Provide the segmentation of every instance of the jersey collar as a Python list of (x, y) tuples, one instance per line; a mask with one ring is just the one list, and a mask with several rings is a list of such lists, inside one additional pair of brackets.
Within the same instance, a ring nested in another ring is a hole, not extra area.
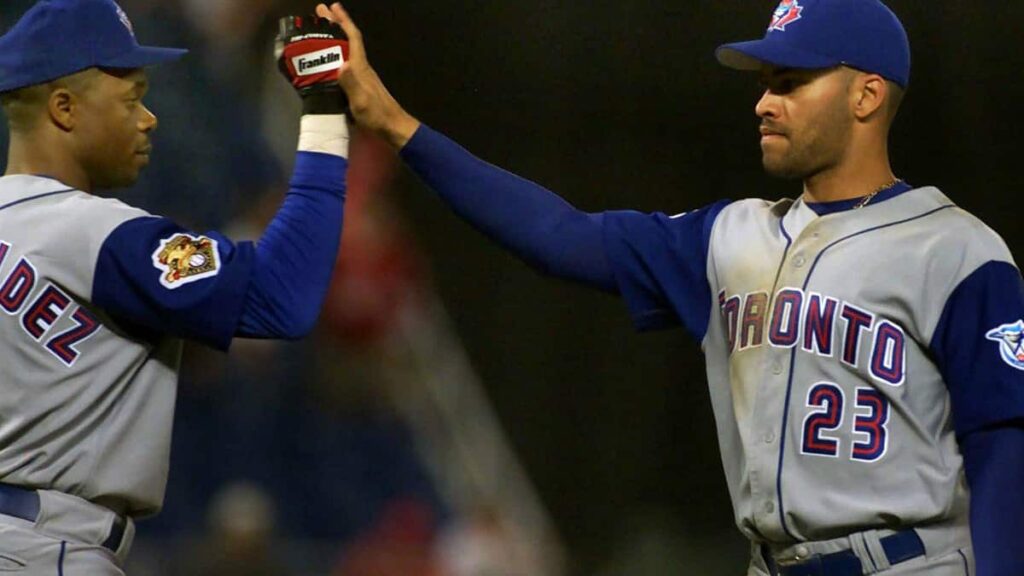
[[(851, 210), (862, 201), (865, 197), (859, 197), (850, 199), (828, 202), (805, 202), (806, 206), (820, 216)], [(878, 192), (868, 205), (876, 205), (913, 189), (913, 187), (905, 182), (899, 181), (893, 185)]]

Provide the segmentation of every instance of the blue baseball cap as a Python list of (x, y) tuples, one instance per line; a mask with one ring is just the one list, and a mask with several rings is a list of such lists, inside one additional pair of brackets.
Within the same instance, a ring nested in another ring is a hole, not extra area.
[(909, 42), (905, 29), (896, 15), (879, 0), (783, 0), (776, 9), (764, 39), (722, 45), (716, 51), (717, 60), (725, 66), (740, 70), (759, 70), (764, 63), (786, 68), (821, 69), (844, 65), (866, 72), (875, 73), (905, 88), (909, 82), (911, 62)]
[(130, 21), (122, 9), (112, 0), (39, 0), (0, 40), (0, 93), (43, 83), (93, 67), (131, 69), (145, 67), (177, 59), (188, 52), (183, 49), (147, 47), (138, 45)]

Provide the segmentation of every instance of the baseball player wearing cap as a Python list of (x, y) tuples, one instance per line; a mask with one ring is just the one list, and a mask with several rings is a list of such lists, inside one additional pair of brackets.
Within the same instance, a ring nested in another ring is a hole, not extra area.
[(387, 138), (407, 162), (458, 214), (541, 271), (621, 295), (642, 331), (680, 325), (702, 344), (724, 466), (738, 527), (753, 542), (749, 574), (847, 576), (870, 574), (950, 576), (1024, 574), (1024, 490), (1024, 283), (1002, 239), (934, 187), (914, 187), (892, 174), (886, 140), (910, 76), (910, 45), (900, 20), (878, 0), (786, 0), (777, 7), (763, 40), (722, 46), (716, 56), (726, 66), (758, 72), (765, 91), (755, 109), (761, 123), (762, 162), (768, 174), (803, 181), (798, 199), (724, 201), (676, 216), (625, 211), (585, 214), (542, 188), (481, 161), (403, 111), (368, 65), (358, 30), (338, 4), (320, 12), (341, 22), (352, 41), (352, 59), (339, 75), (357, 122)]
[(172, 418), (183, 337), (226, 350), (234, 336), (298, 339), (315, 323), (335, 260), (343, 212), (348, 141), (343, 94), (336, 81), (347, 45), (339, 28), (315, 19), (288, 21), (279, 40), (281, 70), (303, 96), (304, 111), (294, 172), (286, 199), (258, 243), (235, 242), (216, 232), (198, 233), (115, 200), (93, 196), (95, 190), (131, 185), (148, 161), (157, 118), (141, 103), (149, 86), (144, 68), (181, 57), (185, 50), (139, 46), (127, 15), (111, 0), (41, 0), (0, 39), (0, 99), (12, 134), (6, 174), (0, 180), (0, 337), (7, 354), (0, 370), (0, 570), (30, 575), (119, 574), (134, 533), (133, 518), (157, 513), (162, 504), (167, 475)]

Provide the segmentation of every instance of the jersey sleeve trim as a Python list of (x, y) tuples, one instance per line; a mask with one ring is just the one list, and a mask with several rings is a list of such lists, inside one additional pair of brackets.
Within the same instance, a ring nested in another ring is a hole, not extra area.
[(0, 206), (0, 211), (14, 206), (23, 203), (47, 197), (59, 194), (62, 194), (70, 192), (77, 192), (77, 190), (70, 188), (54, 191), (53, 191), (19, 199)]

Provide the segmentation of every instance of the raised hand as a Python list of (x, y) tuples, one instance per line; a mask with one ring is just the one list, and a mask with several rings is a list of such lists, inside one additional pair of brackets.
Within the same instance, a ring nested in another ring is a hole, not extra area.
[(312, 15), (302, 17), (288, 16), (279, 21), (279, 32), (275, 44), (275, 54), (281, 72), (303, 98), (303, 114), (343, 114), (347, 107), (345, 95), (337, 82), (340, 68), (348, 56), (348, 42), (341, 28), (334, 22)]
[(320, 3), (316, 9), (316, 14), (341, 26), (348, 38), (349, 44), (349, 58), (340, 71), (338, 81), (348, 97), (350, 110), (357, 125), (376, 133), (397, 148), (404, 146), (419, 127), (419, 122), (405, 111), (388, 91), (368, 61), (361, 32), (339, 2), (329, 6)]

